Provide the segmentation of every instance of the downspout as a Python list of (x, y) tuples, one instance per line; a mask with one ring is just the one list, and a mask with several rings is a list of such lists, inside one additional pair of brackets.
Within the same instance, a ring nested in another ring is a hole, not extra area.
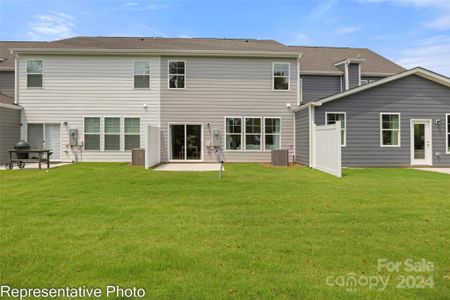
[(17, 104), (19, 103), (19, 74), (18, 69), (19, 71), (18, 64), (18, 55), (15, 55), (15, 80), (14, 87), (15, 91), (14, 96), (14, 103)]
[(301, 82), (300, 71), (300, 60), (302, 56), (302, 54), (299, 54), (297, 61), (297, 106), (300, 106), (302, 101), (302, 87), (300, 83)]
[[(301, 94), (300, 87), (301, 89), (300, 82), (300, 61), (302, 54), (299, 54), (297, 61), (297, 106), (298, 108), (301, 104), (302, 99), (301, 98)], [(296, 113), (297, 112), (293, 111), (293, 153), (294, 151), (293, 159), (293, 163), (295, 163), (296, 151)]]
[(314, 146), (314, 141), (315, 143), (314, 136), (315, 116), (314, 105), (310, 105), (309, 108), (309, 167), (312, 168), (314, 167), (314, 160), (315, 158), (313, 152), (315, 147)]

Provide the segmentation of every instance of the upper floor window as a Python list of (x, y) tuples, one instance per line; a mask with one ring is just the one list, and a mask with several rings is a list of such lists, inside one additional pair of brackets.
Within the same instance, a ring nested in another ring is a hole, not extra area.
[(446, 114), (446, 128), (447, 144), (447, 154), (450, 154), (450, 113), (448, 114)]
[(150, 63), (147, 61), (138, 61), (134, 62), (134, 88), (150, 88)]
[(168, 74), (169, 88), (172, 89), (184, 89), (185, 87), (185, 62), (183, 61), (169, 61), (168, 69)]
[(290, 67), (289, 63), (273, 63), (273, 89), (276, 90), (289, 90), (289, 79)]
[(43, 87), (43, 61), (41, 60), (27, 60), (27, 87)]
[(280, 118), (266, 118), (264, 119), (265, 125), (264, 123), (265, 133), (265, 150), (267, 150), (280, 149), (281, 145), (281, 133)]
[(326, 115), (326, 124), (329, 125), (335, 124), (337, 121), (341, 121), (341, 146), (345, 147), (346, 145), (346, 113), (331, 113), (327, 112)]
[(381, 116), (381, 138), (380, 136), (381, 142), (381, 147), (400, 147), (400, 113), (382, 113)]

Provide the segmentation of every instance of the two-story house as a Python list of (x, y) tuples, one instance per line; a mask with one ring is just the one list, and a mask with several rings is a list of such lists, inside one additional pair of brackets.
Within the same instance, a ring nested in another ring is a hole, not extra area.
[[(450, 118), (444, 112), (450, 113), (449, 81), (447, 77), (421, 69), (409, 71), (367, 49), (287, 46), (272, 40), (79, 37), (25, 47), (11, 48), (16, 60), (16, 75), (15, 104), (21, 106), (21, 137), (35, 147), (52, 148), (54, 160), (64, 161), (131, 161), (130, 149), (142, 147), (146, 144), (145, 130), (149, 125), (160, 129), (160, 162), (209, 162), (221, 159), (230, 162), (269, 162), (271, 149), (289, 149), (290, 160), (310, 164), (310, 129), (313, 124), (330, 124), (338, 120), (345, 124), (342, 133), (344, 165), (405, 165), (412, 143), (405, 141), (401, 156), (390, 146), (391, 153), (376, 155), (395, 141), (399, 121), (389, 106), (396, 103), (396, 116), (401, 111), (407, 114), (412, 102), (419, 102), (433, 110), (431, 121), (441, 123), (436, 134), (439, 150), (437, 164), (444, 165), (449, 162), (448, 134), (444, 127), (449, 127)], [(358, 98), (367, 93), (381, 93), (364, 101), (344, 100), (348, 97)], [(420, 82), (396, 85), (389, 94), (385, 92), (392, 84), (417, 78)], [(397, 139), (408, 139), (409, 127), (398, 133)], [(343, 104), (339, 107), (331, 109), (331, 101)], [(77, 135), (77, 146), (70, 142), (73, 134)], [(213, 144), (218, 135), (221, 141), (220, 148)], [(364, 127), (364, 117), (371, 121), (371, 125)], [(370, 111), (377, 111), (375, 120)], [(426, 138), (426, 133), (417, 139)]]

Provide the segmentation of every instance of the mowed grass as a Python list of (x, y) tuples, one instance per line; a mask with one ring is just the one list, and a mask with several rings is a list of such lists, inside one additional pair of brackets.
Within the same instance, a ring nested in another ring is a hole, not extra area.
[[(450, 247), (450, 175), (405, 169), (346, 169), (341, 179), (306, 168), (273, 168), (255, 164), (227, 164), (224, 178), (219, 181), (215, 172), (195, 173), (157, 172), (129, 166), (125, 164), (82, 163), (44, 171), (0, 171), (1, 208), (0, 213), (0, 283), (18, 287), (99, 287), (103, 289), (109, 284), (146, 289), (147, 298), (166, 299), (279, 298), (305, 299), (413, 298), (445, 299), (450, 297)], [(325, 282), (328, 276), (334, 277), (354, 273), (358, 276), (392, 276), (384, 292), (362, 285), (352, 292), (344, 287), (330, 286)], [(377, 272), (377, 258), (399, 261), (425, 259), (434, 263), (435, 267), (432, 273)], [(422, 289), (397, 289), (397, 275), (432, 275), (435, 287)]]

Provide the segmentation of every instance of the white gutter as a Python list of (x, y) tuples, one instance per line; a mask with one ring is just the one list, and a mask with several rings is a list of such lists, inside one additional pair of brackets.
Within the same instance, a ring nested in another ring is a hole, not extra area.
[(346, 61), (344, 66), (345, 70), (344, 74), (345, 78), (345, 90), (349, 90), (349, 74), (348, 67), (349, 63), (350, 62)]
[(144, 55), (175, 56), (179, 55), (180, 56), (223, 56), (256, 57), (273, 57), (298, 58), (299, 54), (298, 52), (259, 51), (240, 51), (218, 50), (189, 50), (167, 49), (97, 49), (75, 48), (13, 48), (9, 50), (14, 54), (50, 54), (71, 55), (75, 54), (84, 55), (92, 54), (113, 55)]
[(292, 111), (295, 113), (296, 112), (302, 111), (309, 108), (310, 107), (314, 107), (321, 106), (321, 103), (315, 102), (307, 102), (309, 103), (305, 104), (293, 109)]
[(0, 103), (0, 107), (4, 108), (8, 108), (17, 110), (21, 110), (24, 108), (22, 107), (17, 105), (4, 103)]

